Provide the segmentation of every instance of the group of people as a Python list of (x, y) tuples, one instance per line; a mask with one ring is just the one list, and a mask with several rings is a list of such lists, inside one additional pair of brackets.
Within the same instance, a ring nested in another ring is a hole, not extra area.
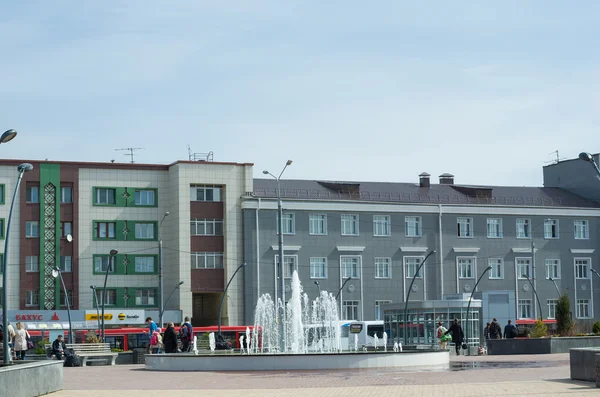
[[(149, 339), (147, 348), (148, 353), (157, 354), (163, 351), (166, 353), (176, 353), (181, 352), (186, 353), (191, 351), (194, 336), (190, 318), (186, 316), (183, 323), (180, 328), (179, 333), (175, 332), (174, 323), (170, 321), (164, 331), (158, 327), (151, 317), (146, 318), (146, 325), (149, 327), (148, 334)], [(179, 339), (181, 342), (181, 348), (178, 344)]]
[(24, 324), (20, 322), (16, 323), (14, 328), (9, 321), (6, 332), (2, 330), (0, 334), (2, 338), (7, 337), (8, 339), (9, 346), (12, 347), (13, 354), (12, 358), (15, 360), (24, 360), (26, 355), (27, 350), (33, 347), (33, 344), (31, 340), (31, 336), (25, 328)]
[[(452, 325), (447, 329), (443, 326), (442, 322), (438, 322), (438, 326), (436, 330), (436, 336), (439, 341), (441, 349), (446, 349), (446, 345), (448, 341), (447, 335), (451, 335), (450, 339), (455, 345), (456, 354), (460, 356), (460, 350), (465, 342), (464, 332), (458, 319), (454, 319)], [(509, 319), (504, 329), (504, 333), (496, 318), (493, 318), (493, 321), (487, 323), (484, 329), (484, 336), (485, 344), (482, 348), (487, 349), (487, 341), (490, 339), (507, 339), (516, 338), (518, 335), (518, 329)]]
[(502, 332), (502, 329), (498, 322), (496, 318), (493, 318), (493, 321), (487, 323), (484, 329), (484, 339), (486, 342), (490, 339), (510, 339), (518, 337), (518, 331), (517, 327), (513, 324), (511, 320), (508, 320), (507, 324), (504, 328), (504, 332)]

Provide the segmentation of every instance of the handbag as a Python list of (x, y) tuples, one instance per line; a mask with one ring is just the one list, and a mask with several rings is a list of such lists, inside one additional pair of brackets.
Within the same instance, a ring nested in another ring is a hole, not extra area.
[(462, 349), (466, 350), (468, 347), (467, 343), (463, 342), (461, 348), (462, 346)]
[(29, 350), (34, 348), (34, 344), (28, 332), (26, 331), (25, 330), (26, 334), (27, 349)]

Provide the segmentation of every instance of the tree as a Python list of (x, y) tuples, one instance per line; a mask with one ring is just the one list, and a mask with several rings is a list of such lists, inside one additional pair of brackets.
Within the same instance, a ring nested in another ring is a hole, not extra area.
[(560, 336), (566, 336), (571, 335), (573, 328), (573, 322), (571, 317), (570, 308), (571, 310), (570, 299), (565, 291), (560, 297), (557, 303), (556, 310), (557, 331)]
[(547, 334), (547, 327), (544, 323), (540, 317), (536, 322), (535, 322), (530, 334), (530, 337), (537, 338), (541, 338), (546, 336)]

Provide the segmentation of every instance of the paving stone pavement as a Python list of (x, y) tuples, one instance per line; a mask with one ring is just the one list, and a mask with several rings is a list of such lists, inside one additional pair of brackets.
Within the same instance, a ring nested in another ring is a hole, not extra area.
[(442, 396), (446, 397), (495, 396), (600, 396), (600, 390), (591, 382), (570, 381), (568, 353), (551, 355), (451, 357), (451, 370), (438, 368), (430, 369), (400, 369), (390, 368), (377, 370), (296, 371), (260, 372), (256, 371), (240, 372), (168, 372), (146, 371), (142, 365), (98, 366), (64, 369), (64, 390), (53, 394), (54, 397), (95, 397), (146, 396), (150, 393), (183, 393), (187, 396), (231, 397), (236, 396), (252, 397), (341, 396), (358, 395), (367, 397), (392, 396)]

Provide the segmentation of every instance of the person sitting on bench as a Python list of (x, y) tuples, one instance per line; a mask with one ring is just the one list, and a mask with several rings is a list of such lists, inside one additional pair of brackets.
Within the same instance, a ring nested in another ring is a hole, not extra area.
[(63, 340), (63, 335), (58, 335), (57, 339), (52, 343), (52, 354), (59, 360), (64, 360), (66, 352), (66, 346)]

